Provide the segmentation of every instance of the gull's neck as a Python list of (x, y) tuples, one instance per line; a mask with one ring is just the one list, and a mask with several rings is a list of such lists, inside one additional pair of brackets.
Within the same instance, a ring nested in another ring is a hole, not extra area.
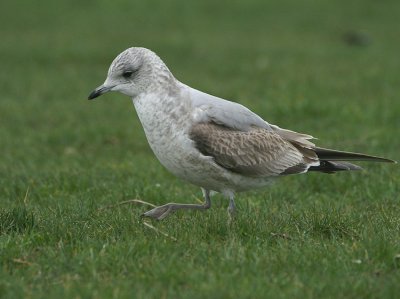
[(163, 93), (167, 92), (170, 95), (173, 91), (177, 92), (179, 88), (178, 89), (179, 82), (173, 75), (169, 69), (163, 61), (154, 53), (152, 53), (153, 55), (146, 57), (147, 62), (144, 71), (142, 69), (143, 75), (147, 77), (147, 85), (143, 90), (147, 93)]
[(159, 83), (154, 85), (152, 90), (148, 92), (140, 94), (136, 97), (132, 99), (140, 120), (146, 132), (146, 134), (154, 130), (166, 129), (167, 131), (176, 125), (181, 128), (186, 127), (191, 116), (191, 104), (190, 97), (186, 95), (187, 91), (179, 81), (172, 77), (173, 81), (168, 81), (168, 85), (164, 80), (171, 80), (167, 77), (165, 78), (161, 78)]

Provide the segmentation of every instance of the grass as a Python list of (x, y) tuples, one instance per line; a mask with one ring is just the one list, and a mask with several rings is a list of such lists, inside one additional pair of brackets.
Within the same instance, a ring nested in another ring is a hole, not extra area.
[[(321, 146), (366, 152), (399, 160), (400, 109), (398, 79), (400, 43), (398, 26), (399, 2), (343, 1), (185, 1), (119, 1), (40, 1), (3, 1), (0, 5), (0, 80), (1, 84), (0, 117), (0, 298), (364, 298), (393, 298), (400, 293), (400, 203), (400, 172), (396, 165), (363, 164), (365, 172), (324, 175), (312, 174), (285, 178), (269, 189), (237, 195), (238, 217), (232, 224), (227, 222), (226, 201), (215, 195), (211, 211), (178, 213), (166, 220), (152, 224), (166, 236), (144, 225), (139, 215), (147, 209), (140, 205), (126, 205), (104, 210), (100, 208), (136, 197), (158, 205), (170, 201), (193, 203), (202, 196), (198, 189), (176, 179), (160, 166), (151, 152), (130, 100), (118, 94), (109, 94), (94, 102), (85, 101), (89, 92), (104, 81), (109, 63), (122, 50), (133, 45), (150, 47), (163, 58), (177, 77), (193, 87), (243, 103), (272, 123), (317, 136)], [(350, 31), (367, 35), (370, 44), (348, 45), (342, 37)]]

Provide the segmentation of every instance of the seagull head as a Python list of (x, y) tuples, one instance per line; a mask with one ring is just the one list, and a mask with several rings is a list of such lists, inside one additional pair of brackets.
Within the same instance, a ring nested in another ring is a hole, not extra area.
[(92, 100), (109, 91), (117, 91), (131, 97), (135, 97), (139, 94), (146, 92), (150, 92), (151, 90), (160, 86), (166, 81), (174, 81), (174, 78), (166, 66), (158, 56), (153, 52), (145, 48), (133, 47), (124, 51), (116, 57), (110, 66), (105, 82), (90, 93), (88, 99)]

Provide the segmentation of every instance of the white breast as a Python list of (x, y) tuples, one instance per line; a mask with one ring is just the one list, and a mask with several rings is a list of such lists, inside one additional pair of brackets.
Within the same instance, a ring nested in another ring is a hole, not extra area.
[(193, 143), (188, 135), (191, 121), (191, 107), (189, 102), (183, 102), (177, 103), (172, 99), (166, 97), (162, 99), (158, 98), (154, 95), (147, 95), (144, 97), (139, 97), (134, 100), (134, 105), (144, 129), (147, 138), (150, 146), (161, 163), (171, 172), (180, 177), (185, 178), (192, 170), (196, 165), (196, 159), (201, 159), (198, 151), (194, 148)]

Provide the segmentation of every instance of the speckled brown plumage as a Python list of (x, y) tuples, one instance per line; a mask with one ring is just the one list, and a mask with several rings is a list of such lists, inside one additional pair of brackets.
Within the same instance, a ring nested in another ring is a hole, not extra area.
[(211, 122), (197, 124), (193, 126), (190, 132), (190, 136), (193, 141), (200, 152), (208, 156), (212, 156), (217, 164), (233, 172), (248, 176), (254, 176), (258, 177), (267, 176), (273, 176), (303, 172), (309, 167), (310, 163), (318, 161), (316, 154), (312, 150), (305, 147), (298, 143), (289, 141), (280, 136), (277, 132), (260, 128), (254, 128), (248, 132), (238, 131)]

